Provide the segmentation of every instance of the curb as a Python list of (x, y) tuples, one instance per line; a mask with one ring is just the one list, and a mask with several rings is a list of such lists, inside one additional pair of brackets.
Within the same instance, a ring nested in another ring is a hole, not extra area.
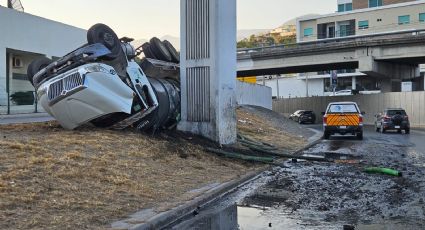
[[(196, 212), (203, 206), (207, 205), (236, 190), (242, 186), (254, 180), (258, 177), (265, 171), (266, 171), (279, 166), (269, 166), (264, 169), (253, 172), (232, 181), (224, 183), (189, 202), (165, 212), (163, 212), (150, 218), (143, 223), (139, 224), (135, 224), (125, 229), (138, 230), (145, 230), (162, 229)], [(321, 138), (308, 144), (302, 148), (292, 153), (296, 156), (305, 150), (317, 144), (323, 140)]]
[(187, 216), (187, 215), (191, 215), (202, 206), (212, 202), (229, 193), (237, 189), (241, 186), (253, 180), (261, 174), (265, 170), (261, 170), (246, 175), (239, 179), (234, 180), (223, 184), (217, 187), (203, 195), (187, 203), (173, 209), (169, 211), (161, 213), (147, 220), (146, 223), (135, 225), (128, 229), (135, 230), (143, 230), (160, 229), (165, 227)]

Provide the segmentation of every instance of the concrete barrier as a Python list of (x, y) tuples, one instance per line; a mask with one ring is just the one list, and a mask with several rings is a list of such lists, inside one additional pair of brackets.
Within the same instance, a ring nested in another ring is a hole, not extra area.
[(382, 112), (386, 108), (404, 108), (409, 116), (410, 122), (412, 127), (421, 128), (425, 128), (425, 91), (420, 91), (418, 92), (403, 92), (389, 93), (365, 95), (339, 96), (331, 97), (321, 97), (299, 98), (281, 99), (273, 101), (273, 110), (283, 114), (288, 115), (297, 110), (311, 110), (315, 112), (318, 118), (322, 118), (321, 113), (325, 111), (326, 107), (330, 102), (347, 101), (353, 101), (357, 103), (362, 111), (367, 112), (364, 118), (365, 124), (371, 125), (374, 124), (375, 118), (375, 114)]
[(237, 100), (238, 105), (251, 105), (260, 106), (271, 110), (272, 108), (272, 89), (269, 87), (237, 81), (237, 90), (236, 94)]

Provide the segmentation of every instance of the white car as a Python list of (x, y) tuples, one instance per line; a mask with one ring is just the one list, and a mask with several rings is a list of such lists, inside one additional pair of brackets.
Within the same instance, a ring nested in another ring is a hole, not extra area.
[(336, 91), (335, 94), (331, 94), (331, 96), (344, 96), (353, 95), (352, 90), (338, 90), (340, 91)]
[(139, 65), (135, 62), (136, 50), (130, 45), (131, 39), (125, 38), (119, 40), (112, 29), (102, 24), (97, 24), (88, 30), (88, 44), (83, 46), (54, 62), (46, 58), (35, 60), (28, 68), (29, 79), (36, 89), (39, 101), (43, 108), (61, 124), (65, 129), (74, 129), (86, 123), (90, 122), (98, 126), (122, 129), (133, 125), (142, 131), (150, 128), (155, 129), (166, 126), (178, 120), (180, 103), (179, 86), (177, 81), (158, 78), (148, 78)]

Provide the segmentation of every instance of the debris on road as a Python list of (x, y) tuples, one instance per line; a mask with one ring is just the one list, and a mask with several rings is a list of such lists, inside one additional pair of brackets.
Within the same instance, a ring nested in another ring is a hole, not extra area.
[(387, 168), (375, 167), (364, 168), (364, 172), (369, 173), (379, 173), (393, 176), (400, 177), (402, 176), (402, 173), (396, 170)]
[(275, 158), (269, 157), (265, 157), (251, 156), (243, 154), (232, 152), (227, 151), (215, 148), (211, 148), (207, 147), (209, 148), (205, 148), (206, 151), (222, 155), (228, 158), (232, 158), (244, 160), (248, 161), (264, 163), (269, 164), (274, 163)]

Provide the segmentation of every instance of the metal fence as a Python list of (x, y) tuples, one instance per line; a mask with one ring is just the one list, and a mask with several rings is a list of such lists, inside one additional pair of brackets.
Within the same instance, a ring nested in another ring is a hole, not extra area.
[[(281, 99), (273, 101), (273, 110), (284, 114), (288, 115), (297, 110), (311, 110), (315, 112), (318, 118), (322, 118), (321, 113), (325, 111), (326, 107), (330, 102), (347, 101), (353, 101), (357, 103), (362, 111), (366, 112), (365, 119), (365, 123), (370, 125), (374, 124), (376, 114), (382, 112), (386, 108), (404, 108), (409, 116), (412, 127), (421, 128), (425, 128), (425, 91), (420, 91), (418, 92), (402, 92), (364, 95), (342, 96), (299, 98)], [(317, 120), (319, 123), (321, 120)]]
[(1, 96), (0, 105), (0, 115), (19, 114), (24, 114), (33, 113), (44, 112), (43, 108), (38, 104), (37, 97), (34, 91), (23, 91), (21, 92), (14, 92), (10, 93), (6, 92), (6, 93), (0, 95)]

